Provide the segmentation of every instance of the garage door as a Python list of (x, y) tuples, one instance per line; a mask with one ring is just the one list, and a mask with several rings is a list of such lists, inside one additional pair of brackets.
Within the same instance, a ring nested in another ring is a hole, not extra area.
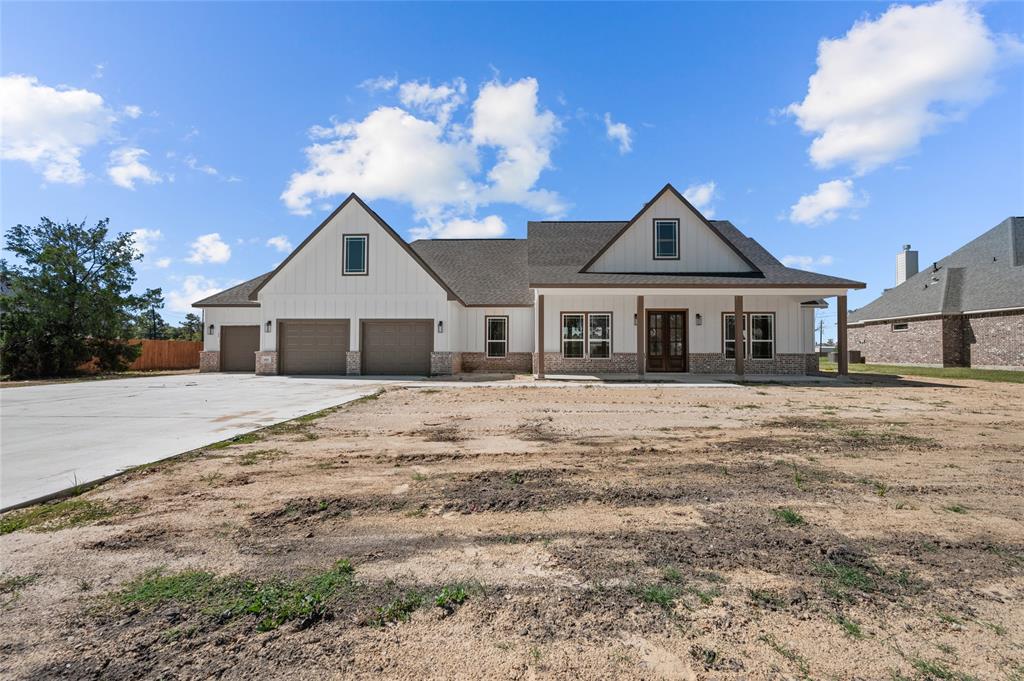
[(429, 320), (376, 320), (362, 322), (362, 338), (361, 349), (364, 374), (377, 375), (411, 374), (420, 375), (428, 375), (430, 371), (430, 360), (433, 347), (433, 322)]
[(286, 320), (279, 322), (279, 350), (280, 372), (284, 374), (346, 374), (346, 356), (349, 346), (349, 320)]
[(259, 326), (221, 326), (221, 371), (255, 372), (255, 354), (259, 349)]

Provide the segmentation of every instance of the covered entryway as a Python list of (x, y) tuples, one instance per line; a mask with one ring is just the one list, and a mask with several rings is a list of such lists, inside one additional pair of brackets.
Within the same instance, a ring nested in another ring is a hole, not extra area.
[(686, 372), (687, 368), (686, 310), (647, 310), (647, 370), (654, 372)]
[(433, 320), (364, 320), (362, 324), (361, 345), (362, 373), (369, 375), (429, 375), (433, 345)]
[(278, 344), (280, 373), (287, 374), (342, 375), (346, 374), (346, 357), (349, 347), (349, 320), (310, 319), (306, 320), (280, 320)]
[(259, 326), (255, 325), (248, 326), (221, 326), (221, 341), (220, 345), (221, 371), (230, 372), (255, 372), (256, 362), (256, 353), (259, 349)]

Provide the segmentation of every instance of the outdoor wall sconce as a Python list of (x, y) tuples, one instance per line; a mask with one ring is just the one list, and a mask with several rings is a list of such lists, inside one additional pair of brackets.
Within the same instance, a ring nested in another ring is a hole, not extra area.
[(444, 325), (443, 321), (439, 320), (437, 324), (437, 330), (438, 334), (442, 334), (444, 331)]
[(210, 328), (209, 333), (212, 337), (213, 334), (213, 324), (210, 324)]
[(269, 320), (265, 322), (265, 332), (269, 334), (272, 330), (272, 322), (273, 321)]
[(701, 326), (703, 321), (702, 316), (699, 312), (695, 316), (695, 321), (697, 326)]
[(634, 313), (633, 318), (634, 327), (635, 326), (637, 326), (638, 322), (638, 318), (637, 313)]

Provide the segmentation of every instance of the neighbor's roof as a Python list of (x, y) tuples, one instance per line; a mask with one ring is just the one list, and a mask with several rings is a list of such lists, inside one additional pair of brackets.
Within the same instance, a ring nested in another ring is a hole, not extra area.
[(824, 287), (864, 288), (865, 283), (786, 267), (753, 239), (745, 235), (729, 221), (709, 221), (724, 239), (757, 269), (748, 273), (611, 273), (583, 271), (596, 254), (627, 225), (627, 221), (581, 222), (528, 222), (529, 266), (529, 282), (531, 287), (588, 287), (640, 286), (661, 287)]
[(849, 323), (878, 320), (886, 320), (927, 314), (953, 314), (970, 311), (992, 310), (1024, 307), (1024, 217), (1011, 217), (894, 288), (887, 290), (877, 299), (850, 314)]
[(239, 306), (258, 307), (259, 303), (249, 298), (250, 294), (270, 276), (273, 272), (267, 272), (235, 286), (193, 303), (193, 307), (222, 307), (227, 306), (234, 307)]
[(532, 305), (533, 298), (528, 285), (527, 252), (527, 241), (522, 239), (434, 239), (412, 241), (411, 247), (448, 285), (465, 304), (471, 306)]

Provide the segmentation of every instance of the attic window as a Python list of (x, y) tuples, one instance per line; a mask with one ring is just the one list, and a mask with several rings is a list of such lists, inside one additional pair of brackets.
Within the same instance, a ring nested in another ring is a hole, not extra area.
[(654, 219), (653, 226), (654, 259), (679, 259), (679, 221), (675, 219)]
[(907, 331), (909, 328), (909, 323), (905, 322), (900, 323), (892, 323), (891, 327), (892, 331)]
[(343, 275), (368, 275), (367, 250), (368, 235), (345, 235), (343, 238)]

